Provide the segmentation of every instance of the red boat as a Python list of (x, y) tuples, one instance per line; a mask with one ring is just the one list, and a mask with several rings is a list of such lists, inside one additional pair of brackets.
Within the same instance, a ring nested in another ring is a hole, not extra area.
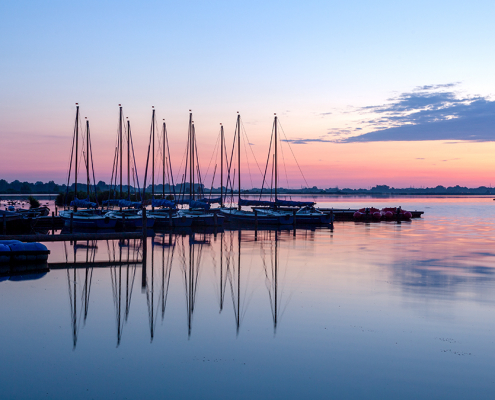
[(383, 208), (381, 211), (382, 217), (385, 219), (393, 219), (398, 217), (401, 219), (405, 219), (407, 220), (412, 218), (412, 213), (408, 211), (404, 210), (400, 207), (396, 208), (394, 207), (390, 207), (388, 208)]
[(378, 220), (381, 219), (382, 215), (379, 209), (372, 207), (370, 208), (362, 208), (357, 211), (353, 214), (354, 219), (366, 219), (371, 217)]

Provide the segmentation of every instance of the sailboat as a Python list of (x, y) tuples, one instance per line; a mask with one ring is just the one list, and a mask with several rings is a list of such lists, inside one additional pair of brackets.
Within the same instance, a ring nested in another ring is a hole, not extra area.
[[(173, 176), (170, 158), (170, 151), (168, 142), (168, 138), (165, 120), (163, 120), (162, 135), (162, 199), (155, 199), (155, 111), (153, 108), (152, 123), (152, 133), (150, 137), (150, 145), (148, 149), (148, 161), (150, 149), (152, 153), (152, 180), (151, 184), (152, 188), (152, 210), (147, 212), (148, 219), (154, 219), (156, 227), (188, 227), (192, 225), (194, 217), (186, 215), (178, 215), (175, 202), (165, 198), (165, 177), (168, 176), (169, 186), (172, 185), (175, 194), (175, 188), (173, 180)], [(141, 215), (142, 211), (137, 214)], [(146, 169), (145, 177), (147, 172)]]
[(259, 214), (270, 215), (284, 213), (290, 215), (295, 215), (296, 219), (296, 224), (328, 224), (332, 222), (332, 216), (314, 208), (315, 202), (301, 201), (282, 200), (278, 198), (278, 123), (278, 118), (275, 113), (273, 126), (274, 150), (273, 158), (274, 168), (274, 201), (257, 201), (254, 203), (261, 203), (255, 209)]
[[(131, 187), (130, 183), (131, 175), (130, 171), (131, 167), (131, 155), (132, 139), (130, 121), (127, 121), (127, 199), (123, 199), (124, 194), (123, 189), (123, 139), (124, 124), (122, 107), (119, 103), (119, 120), (118, 143), (116, 148), (111, 181), (112, 186), (115, 188), (112, 192), (117, 192), (119, 197), (118, 199), (110, 199), (103, 202), (104, 205), (111, 206), (118, 206), (119, 209), (109, 211), (104, 215), (117, 223), (117, 227), (125, 229), (141, 228), (143, 220), (142, 216), (138, 214), (139, 209), (142, 205), (141, 201), (131, 201)], [(155, 220), (150, 218), (146, 222), (148, 228), (153, 227)], [(134, 154), (133, 153), (134, 168), (133, 172), (136, 178), (139, 187), (139, 181), (137, 177)], [(117, 178), (120, 177), (120, 182), (118, 193), (117, 191)], [(139, 193), (139, 189), (136, 193), (136, 200)], [(152, 132), (154, 135), (154, 126), (152, 126)], [(154, 118), (154, 108), (153, 110), (153, 120)]]
[[(201, 193), (201, 177), (197, 160), (197, 150), (195, 128), (192, 118), (192, 112), (190, 111), (189, 117), (188, 144), (185, 168), (182, 185), (182, 193), (181, 198), (176, 202), (179, 204), (187, 204), (190, 208), (178, 210), (178, 216), (193, 217), (193, 225), (212, 226), (223, 225), (225, 217), (209, 211), (211, 206), (210, 203), (196, 198), (196, 179), (198, 179), (199, 187)], [(189, 198), (185, 198), (185, 180), (189, 171)]]
[[(75, 193), (74, 200), (70, 202), (70, 207), (58, 213), (67, 226), (71, 224), (75, 228), (85, 228), (110, 229), (116, 227), (116, 222), (105, 216), (97, 209), (97, 203), (91, 202), (89, 198), (91, 185), (90, 178), (90, 161), (93, 166), (89, 122), (86, 118), (86, 135), (85, 142), (86, 146), (85, 157), (85, 162), (87, 178), (86, 186), (87, 190), (87, 199), (83, 200), (78, 199), (78, 168), (79, 146), (79, 106), (76, 102), (76, 116), (74, 130), (73, 142), (70, 160), (67, 188), (67, 193), (69, 188), (70, 178), (73, 158), (74, 160)], [(95, 182), (94, 175), (94, 168), (93, 171), (93, 179)]]
[[(234, 222), (244, 224), (251, 224), (256, 223), (270, 225), (288, 225), (293, 223), (293, 217), (286, 213), (282, 213), (275, 211), (264, 213), (260, 213), (252, 211), (243, 210), (241, 206), (252, 206), (267, 205), (272, 202), (246, 200), (241, 198), (241, 176), (240, 172), (241, 162), (241, 122), (240, 115), (238, 112), (236, 126), (236, 132), (234, 140), (237, 140), (237, 153), (238, 169), (237, 173), (238, 183), (238, 196), (237, 207), (221, 207), (220, 212), (226, 217), (229, 222)], [(275, 163), (275, 171), (278, 169)], [(233, 166), (229, 165), (229, 170)], [(276, 177), (277, 172), (275, 172)]]

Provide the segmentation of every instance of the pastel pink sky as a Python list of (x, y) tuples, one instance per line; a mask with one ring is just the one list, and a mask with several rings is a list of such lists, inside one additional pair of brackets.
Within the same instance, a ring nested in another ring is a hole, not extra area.
[[(143, 174), (152, 106), (156, 107), (158, 120), (167, 119), (176, 174), (186, 145), (188, 110), (193, 109), (202, 167), (209, 165), (220, 122), (225, 123), (228, 146), (232, 139), (237, 110), (241, 113), (251, 146), (261, 164), (266, 160), (273, 115), (276, 112), (310, 186), (358, 188), (384, 184), (396, 187), (449, 185), (478, 186), (491, 184), (495, 135), (495, 81), (492, 76), (495, 57), (493, 50), (495, 1), (481, 0), (474, 7), (466, 2), (437, 1), (399, 2), (390, 0), (339, 2), (317, 0), (228, 2), (224, 1), (151, 2), (87, 0), (82, 7), (79, 2), (3, 2), (0, 14), (0, 179), (62, 182), (66, 179), (76, 102), (81, 105), (81, 115), (90, 119), (97, 180), (110, 181), (120, 102), (132, 123), (138, 167)], [(291, 157), (286, 158), (292, 188), (305, 185)], [(243, 187), (252, 186), (245, 166), (243, 170)], [(253, 164), (253, 185), (260, 185), (259, 173)], [(282, 169), (280, 186), (287, 186)]]
[[(312, 142), (291, 145), (309, 186), (364, 188), (381, 184), (397, 187), (451, 185), (474, 187), (492, 185), (493, 156), (495, 149), (495, 143), (489, 142), (402, 141), (390, 142), (346, 143)], [(69, 112), (60, 119), (67, 125), (64, 129), (59, 121), (51, 133), (51, 128), (44, 126), (38, 134), (34, 125), (24, 133), (20, 130), (10, 135), (4, 135), (0, 153), (0, 164), (1, 178), (8, 180), (46, 181), (53, 180), (58, 183), (65, 183), (70, 153), (74, 113)], [(118, 107), (114, 107), (114, 124), (107, 122), (107, 128), (103, 129), (95, 123), (91, 125), (93, 152), (97, 180), (110, 181), (117, 130)], [(262, 121), (255, 121), (245, 118), (244, 125), (251, 142), (253, 151), (262, 169), (266, 160), (272, 123), (270, 115)], [(187, 111), (180, 118), (172, 119), (168, 125), (168, 129), (174, 172), (176, 176), (184, 153), (186, 142), (188, 116)], [(195, 118), (200, 161), (204, 174), (212, 156), (220, 125), (207, 122), (202, 127), (201, 118)], [(279, 185), (283, 187), (297, 187), (306, 186), (286, 143), (281, 143), (285, 159), (285, 167), (279, 150)], [(138, 168), (142, 180), (149, 137), (149, 121), (142, 117), (137, 126), (132, 125)], [(260, 173), (248, 148), (250, 177), (247, 162), (242, 163), (244, 188), (261, 185)], [(291, 118), (280, 117), (287, 138), (300, 137), (301, 129), (294, 132), (290, 124)], [(230, 124), (225, 123), (228, 152), (231, 148), (235, 117), (233, 113)], [(209, 176), (204, 178), (206, 186), (211, 185), (211, 166)], [(219, 170), (214, 185), (219, 185)], [(245, 157), (246, 152), (243, 148), (241, 157)], [(303, 125), (304, 120), (297, 123)]]

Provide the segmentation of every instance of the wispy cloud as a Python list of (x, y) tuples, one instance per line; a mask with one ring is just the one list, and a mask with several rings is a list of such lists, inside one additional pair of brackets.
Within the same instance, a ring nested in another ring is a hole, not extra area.
[(369, 106), (360, 108), (355, 111), (366, 118), (370, 113), (376, 116), (371, 119), (365, 118), (360, 122), (368, 132), (351, 136), (340, 141), (343, 142), (398, 141), (439, 140), (495, 141), (495, 101), (491, 101), (488, 97), (478, 96), (462, 96), (454, 90), (460, 83), (449, 83), (436, 85), (426, 85), (415, 88), (413, 91), (400, 94), (388, 100), (386, 104), (375, 106)]
[(495, 141), (495, 102), (488, 97), (477, 95), (462, 95), (459, 89), (460, 82), (437, 84), (419, 86), (408, 92), (398, 94), (388, 99), (383, 105), (371, 105), (341, 112), (345, 114), (353, 114), (358, 118), (354, 128), (344, 129), (329, 129), (326, 136), (313, 139), (300, 138), (289, 140), (293, 143), (324, 142), (349, 143), (354, 142), (443, 140), (453, 144), (463, 141)]

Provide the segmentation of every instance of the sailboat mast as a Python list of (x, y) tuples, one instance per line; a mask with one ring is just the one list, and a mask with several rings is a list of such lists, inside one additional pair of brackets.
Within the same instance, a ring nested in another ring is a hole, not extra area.
[(90, 148), (89, 144), (90, 139), (89, 122), (86, 116), (86, 163), (87, 183), (87, 196), (89, 200), (90, 177), (89, 170), (89, 148)]
[(237, 119), (238, 139), (238, 210), (241, 210), (240, 199), (241, 201), (241, 182), (240, 167), (241, 161), (240, 163), (241, 151), (241, 141), (240, 120), (240, 115), (238, 112)]
[(165, 150), (166, 130), (166, 124), (164, 119), (163, 122), (163, 135), (162, 139), (163, 143), (163, 153), (162, 151), (163, 167), (162, 186), (162, 199), (165, 199), (165, 171), (166, 161), (165, 163), (166, 155)]
[(154, 193), (155, 179), (154, 181), (155, 175), (155, 110), (153, 105), (152, 108), (152, 199), (154, 199)]
[(75, 198), (77, 201), (77, 178), (78, 158), (78, 138), (79, 118), (79, 107), (77, 102), (76, 104), (76, 112), (75, 133), (75, 139), (76, 143), (75, 150), (76, 148), (75, 159)]
[(128, 196), (128, 200), (130, 200), (130, 123), (128, 119), (127, 120), (127, 176)]
[(192, 123), (191, 135), (192, 139), (191, 144), (191, 158), (192, 184), (192, 200), (196, 199), (195, 198), (195, 131), (194, 120)]
[(189, 163), (190, 176), (189, 183), (189, 198), (192, 199), (192, 173), (193, 175), (192, 166), (192, 160), (191, 162), (192, 156), (192, 113), (190, 109), (189, 128), (188, 136), (189, 148), (189, 158), (190, 156)]
[(221, 172), (220, 187), (221, 193), (220, 200), (220, 207), (223, 207), (223, 161), (224, 155), (223, 157), (224, 141), (224, 131), (222, 123), (221, 125), (221, 144), (220, 142), (221, 150)]
[(274, 184), (275, 188), (274, 192), (275, 196), (275, 207), (277, 206), (276, 201), (277, 203), (277, 195), (278, 175), (278, 170), (277, 165), (278, 167), (277, 152), (278, 147), (277, 128), (277, 117), (275, 113), (274, 124), (274, 131), (275, 147), (274, 154), (275, 160), (274, 158), (275, 167), (274, 165), (275, 175), (275, 180)]
[(123, 165), (122, 161), (123, 151), (122, 140), (123, 142), (122, 121), (123, 116), (122, 111), (122, 107), (120, 103), (119, 106), (119, 143), (120, 163), (120, 194), (119, 198), (122, 198), (123, 190), (123, 181), (122, 177)]

